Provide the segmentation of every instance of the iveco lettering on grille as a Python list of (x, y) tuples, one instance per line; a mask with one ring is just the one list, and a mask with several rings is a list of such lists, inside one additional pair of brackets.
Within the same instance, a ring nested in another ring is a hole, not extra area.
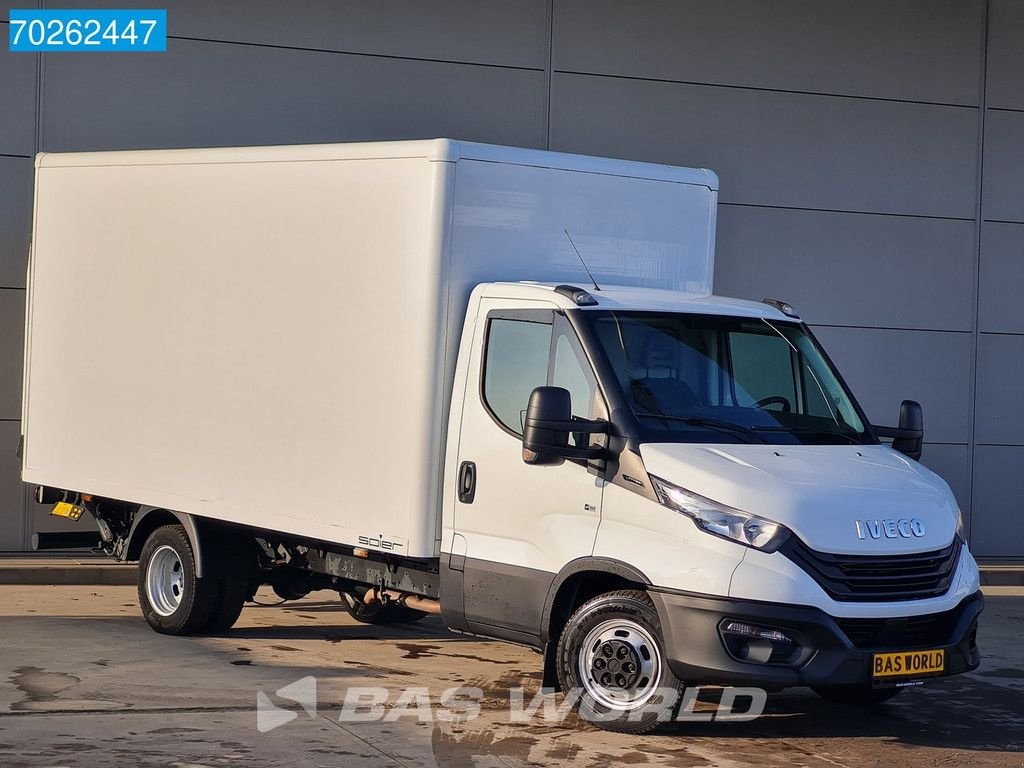
[(926, 532), (924, 523), (918, 518), (908, 519), (856, 520), (855, 525), (858, 538), (862, 540), (868, 539), (891, 538), (912, 538), (925, 536)]

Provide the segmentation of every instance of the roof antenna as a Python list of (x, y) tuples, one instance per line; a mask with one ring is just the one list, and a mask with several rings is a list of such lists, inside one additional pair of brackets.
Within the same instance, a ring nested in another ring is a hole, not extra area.
[(589, 278), (593, 285), (595, 291), (601, 291), (600, 287), (597, 283), (579, 251), (568, 232), (567, 229), (563, 229), (565, 234), (573, 248)]

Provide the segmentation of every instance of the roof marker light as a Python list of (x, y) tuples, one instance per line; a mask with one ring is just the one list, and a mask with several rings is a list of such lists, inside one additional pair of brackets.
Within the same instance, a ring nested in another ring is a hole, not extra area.
[(799, 319), (799, 316), (793, 306), (787, 302), (778, 299), (764, 298), (761, 302), (777, 309), (788, 317)]
[(593, 306), (598, 304), (597, 299), (591, 294), (585, 290), (571, 285), (559, 285), (553, 290), (557, 293), (567, 297), (571, 300), (578, 306)]

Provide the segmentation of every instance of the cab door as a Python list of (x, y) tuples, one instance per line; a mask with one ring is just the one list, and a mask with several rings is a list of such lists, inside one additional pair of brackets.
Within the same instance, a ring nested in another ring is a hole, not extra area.
[(606, 408), (590, 366), (569, 323), (555, 306), (533, 301), (527, 309), (522, 302), (486, 298), (480, 302), (463, 406), (455, 488), (454, 529), (466, 557), (453, 558), (454, 568), (461, 566), (464, 625), (471, 631), (529, 643), (538, 640), (545, 599), (556, 574), (568, 561), (592, 554), (600, 518), (604, 481), (589, 471), (585, 463), (567, 460), (560, 466), (530, 466), (522, 461), (523, 418), (532, 389), (545, 385), (563, 386), (572, 394), (573, 414), (585, 418), (607, 418)]

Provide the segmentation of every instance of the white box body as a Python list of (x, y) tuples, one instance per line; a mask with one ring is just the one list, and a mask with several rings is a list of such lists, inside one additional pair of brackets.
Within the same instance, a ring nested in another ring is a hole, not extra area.
[(563, 230), (568, 230), (598, 282), (711, 293), (718, 179), (708, 171), (438, 140), (383, 143), (39, 155), (36, 162), (35, 216), (29, 274), (23, 414), (23, 480), (330, 542), (357, 545), (362, 537), (384, 537), (408, 557), (433, 557), (438, 551), (444, 450), (453, 375), (469, 293), (480, 282), (507, 280), (559, 281), (587, 287), (588, 279)]

